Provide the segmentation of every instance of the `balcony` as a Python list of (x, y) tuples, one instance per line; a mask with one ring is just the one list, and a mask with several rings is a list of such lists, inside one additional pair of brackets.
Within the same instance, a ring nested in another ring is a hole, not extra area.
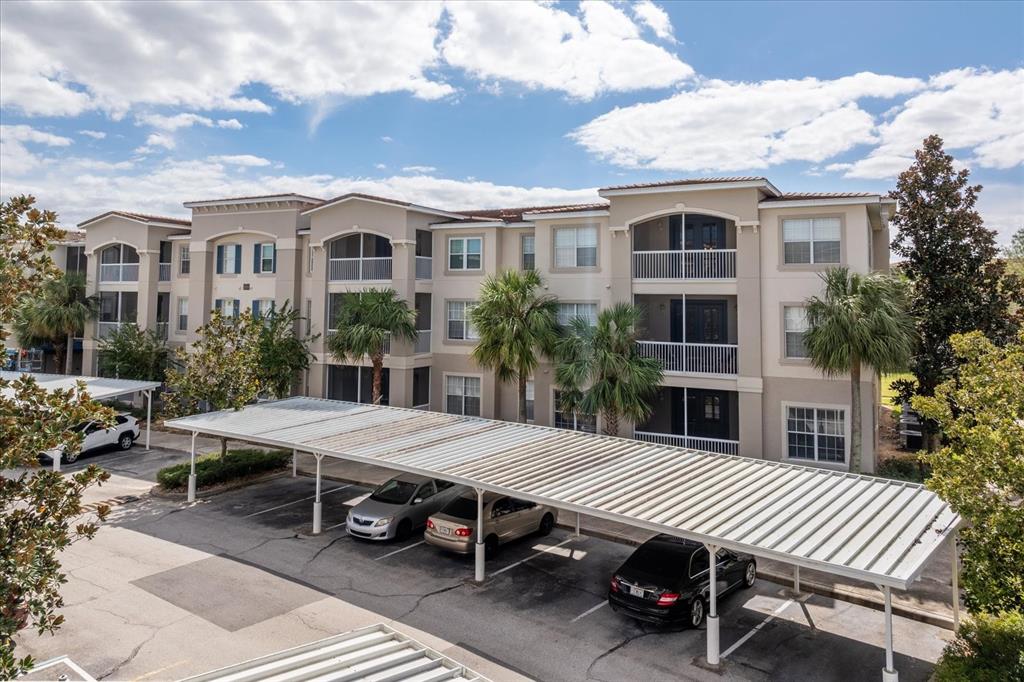
[(419, 354), (426, 354), (431, 352), (431, 330), (427, 329), (428, 330), (418, 330), (418, 336), (414, 345), (414, 353)]
[(158, 281), (163, 282), (169, 282), (171, 279), (171, 263), (158, 263)]
[(665, 433), (634, 431), (634, 439), (645, 442), (727, 455), (737, 455), (739, 443), (737, 440), (730, 440), (680, 435)]
[(691, 250), (633, 251), (633, 279), (664, 279), (707, 280), (736, 279), (736, 249), (702, 249)]
[(415, 256), (415, 280), (432, 280), (432, 256)]
[(646, 423), (638, 424), (633, 436), (636, 440), (657, 444), (729, 455), (739, 454), (738, 427), (739, 423), (738, 394), (734, 391), (726, 391), (662, 386), (652, 402), (652, 412)]
[(124, 323), (120, 322), (97, 322), (97, 339), (105, 339), (118, 329)]
[(139, 263), (110, 263), (110, 264), (100, 264), (100, 282), (137, 282), (139, 275)]
[(638, 352), (645, 357), (652, 357), (660, 361), (665, 372), (705, 374), (734, 375), (738, 373), (738, 344), (725, 344), (647, 341), (637, 341)]
[(329, 258), (328, 263), (328, 280), (332, 282), (339, 281), (388, 281), (392, 279), (392, 257), (365, 257), (363, 258)]
[(166, 341), (168, 339), (169, 327), (169, 323), (166, 321), (158, 321), (156, 323), (155, 330), (157, 337), (161, 339)]
[[(387, 335), (383, 343), (383, 355), (388, 356), (391, 352), (391, 342), (390, 335)], [(338, 330), (336, 329), (328, 329), (326, 334), (331, 335), (336, 334)]]

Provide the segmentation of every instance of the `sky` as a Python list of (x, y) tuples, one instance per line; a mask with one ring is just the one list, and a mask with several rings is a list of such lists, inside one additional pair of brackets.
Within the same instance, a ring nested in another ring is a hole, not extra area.
[(598, 187), (636, 182), (725, 175), (764, 175), (783, 191), (889, 191), (925, 135), (940, 134), (950, 152), (984, 188), (979, 205), (987, 224), (1004, 244), (1024, 223), (1024, 2), (686, 3), (645, 1), (630, 3), (431, 2), (411, 3), (3, 3), (0, 7), (0, 196), (31, 192), (67, 226), (114, 208), (185, 217), (184, 201), (291, 191), (324, 198), (358, 190), (451, 210), (593, 201)]

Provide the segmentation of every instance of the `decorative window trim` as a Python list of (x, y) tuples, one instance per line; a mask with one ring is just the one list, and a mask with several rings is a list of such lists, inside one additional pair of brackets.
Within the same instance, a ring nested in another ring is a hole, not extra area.
[[(846, 213), (834, 213), (832, 214), (801, 214), (779, 215), (778, 220), (778, 268), (783, 271), (820, 271), (847, 265)], [(811, 253), (812, 262), (806, 263), (786, 263), (785, 258), (785, 222), (792, 220), (819, 220), (822, 219), (839, 219), (839, 239), (840, 257), (839, 262), (813, 263), (813, 228), (812, 226)]]
[[(851, 438), (851, 410), (848, 404), (811, 403), (792, 401), (781, 401), (781, 424), (782, 460), (787, 462), (841, 470), (849, 470)], [(789, 456), (789, 438), (788, 420), (790, 408), (810, 409), (815, 410), (815, 425), (817, 429), (817, 410), (840, 410), (843, 414), (844, 462), (836, 462), (819, 459), (817, 451), (818, 450), (817, 433), (815, 437), (815, 458), (811, 459)]]
[[(483, 412), (483, 390), (482, 375), (470, 373), (444, 372), (442, 380), (442, 389), (444, 397), (444, 412), (448, 414), (454, 414), (462, 416), (482, 416)], [(462, 412), (450, 412), (448, 408), (450, 395), (448, 391), (448, 383), (450, 378), (463, 379), (462, 398)], [(479, 410), (477, 415), (467, 415), (465, 410), (466, 402), (466, 379), (475, 379), (479, 384), (479, 395), (470, 397), (476, 397), (479, 402)]]
[[(560, 300), (557, 302), (558, 308), (556, 315), (557, 321), (563, 326), (567, 326), (570, 321), (576, 317), (588, 317), (585, 315), (579, 315), (579, 306), (594, 306), (593, 324), (590, 326), (596, 326), (597, 317), (600, 312), (600, 306), (598, 301), (568, 301)], [(563, 322), (561, 312), (563, 306), (574, 306), (574, 313)]]
[[(464, 236), (452, 236), (448, 237), (446, 242), (445, 265), (445, 272), (448, 274), (474, 274), (483, 272), (484, 268), (484, 235), (466, 235)], [(479, 267), (474, 268), (468, 267), (469, 246), (472, 241), (477, 241), (480, 243), (479, 256)], [(456, 242), (462, 243), (462, 267), (452, 267), (452, 244)]]
[(807, 366), (811, 365), (809, 357), (792, 357), (787, 355), (786, 309), (795, 307), (806, 308), (806, 301), (785, 301), (779, 303), (779, 318), (780, 332), (779, 337), (780, 341), (779, 360), (780, 364), (790, 365)]
[[(475, 300), (455, 299), (446, 299), (444, 303), (445, 340), (457, 343), (474, 343), (479, 339), (479, 335), (475, 329), (471, 324), (469, 318), (470, 312), (477, 303)], [(453, 320), (450, 316), (450, 312), (451, 304), (457, 304), (459, 303), (464, 304), (464, 311), (462, 320)], [(463, 337), (451, 337), (450, 332), (451, 328), (450, 323), (454, 321), (463, 323)]]
[[(532, 269), (536, 269), (536, 237), (535, 233), (531, 232), (520, 235), (520, 247), (519, 251), (520, 259), (520, 269), (524, 271)], [(531, 247), (531, 251), (526, 251), (526, 246), (529, 241)], [(527, 260), (528, 255), (532, 262), (528, 267)]]
[[(591, 272), (599, 272), (601, 259), (600, 237), (601, 233), (600, 225), (588, 223), (586, 224), (578, 224), (554, 226), (551, 229), (551, 244), (550, 271), (556, 273), (561, 272), (565, 273), (582, 271)], [(574, 235), (574, 244), (573, 265), (558, 265), (558, 249), (557, 244), (558, 232), (572, 231)], [(595, 238), (594, 243), (595, 256), (593, 265), (579, 265), (579, 252), (581, 248), (591, 248), (584, 246), (580, 247), (578, 235), (580, 230), (592, 230)]]

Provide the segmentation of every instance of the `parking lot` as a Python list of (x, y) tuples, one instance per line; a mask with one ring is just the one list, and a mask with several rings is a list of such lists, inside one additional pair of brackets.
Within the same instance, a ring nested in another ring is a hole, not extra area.
[[(112, 527), (195, 551), (200, 559), (133, 580), (133, 587), (241, 638), (259, 630), (260, 624), (302, 606), (282, 597), (293, 585), (434, 635), (503, 669), (541, 680), (608, 680), (761, 679), (878, 680), (883, 661), (882, 618), (878, 611), (817, 596), (796, 595), (774, 583), (759, 580), (752, 589), (728, 595), (720, 604), (723, 671), (711, 672), (699, 666), (705, 647), (703, 630), (667, 630), (629, 620), (607, 608), (605, 596), (609, 578), (633, 547), (557, 529), (547, 537), (530, 537), (506, 547), (487, 564), (487, 581), (481, 586), (472, 582), (473, 559), (444, 554), (423, 543), (421, 534), (399, 543), (374, 543), (352, 539), (343, 528), (347, 510), (369, 492), (367, 487), (323, 481), (323, 535), (310, 536), (314, 480), (286, 475), (206, 499), (190, 507), (179, 501), (148, 497), (114, 510)], [(899, 617), (895, 621), (896, 666), (903, 680), (925, 680), (950, 632)], [(115, 474), (145, 477), (174, 458), (173, 451), (155, 450), (124, 461), (118, 453), (91, 458), (67, 467), (71, 471), (90, 462), (108, 466)], [(131, 665), (115, 670), (148, 679), (164, 679), (155, 664), (146, 663), (147, 647), (176, 646), (155, 639), (135, 650)], [(276, 588), (254, 592), (223, 567), (240, 564), (275, 578)], [(180, 642), (180, 662), (171, 677), (208, 670), (209, 651), (189, 663), (189, 651), (203, 646), (202, 640)], [(74, 651), (75, 662), (95, 671), (112, 667), (98, 652)], [(348, 630), (360, 624), (320, 620), (314, 638)], [(261, 654), (289, 646), (260, 641)], [(218, 665), (236, 662), (227, 651)]]

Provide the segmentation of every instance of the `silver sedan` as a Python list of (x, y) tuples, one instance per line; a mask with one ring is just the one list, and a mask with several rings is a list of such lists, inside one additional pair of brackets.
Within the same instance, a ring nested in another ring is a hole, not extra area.
[(467, 487), (444, 481), (411, 474), (402, 474), (382, 484), (365, 499), (350, 510), (346, 522), (346, 531), (354, 537), (373, 540), (405, 539), (416, 529), (425, 526), (427, 518), (438, 511), (450, 501), (465, 492)]

